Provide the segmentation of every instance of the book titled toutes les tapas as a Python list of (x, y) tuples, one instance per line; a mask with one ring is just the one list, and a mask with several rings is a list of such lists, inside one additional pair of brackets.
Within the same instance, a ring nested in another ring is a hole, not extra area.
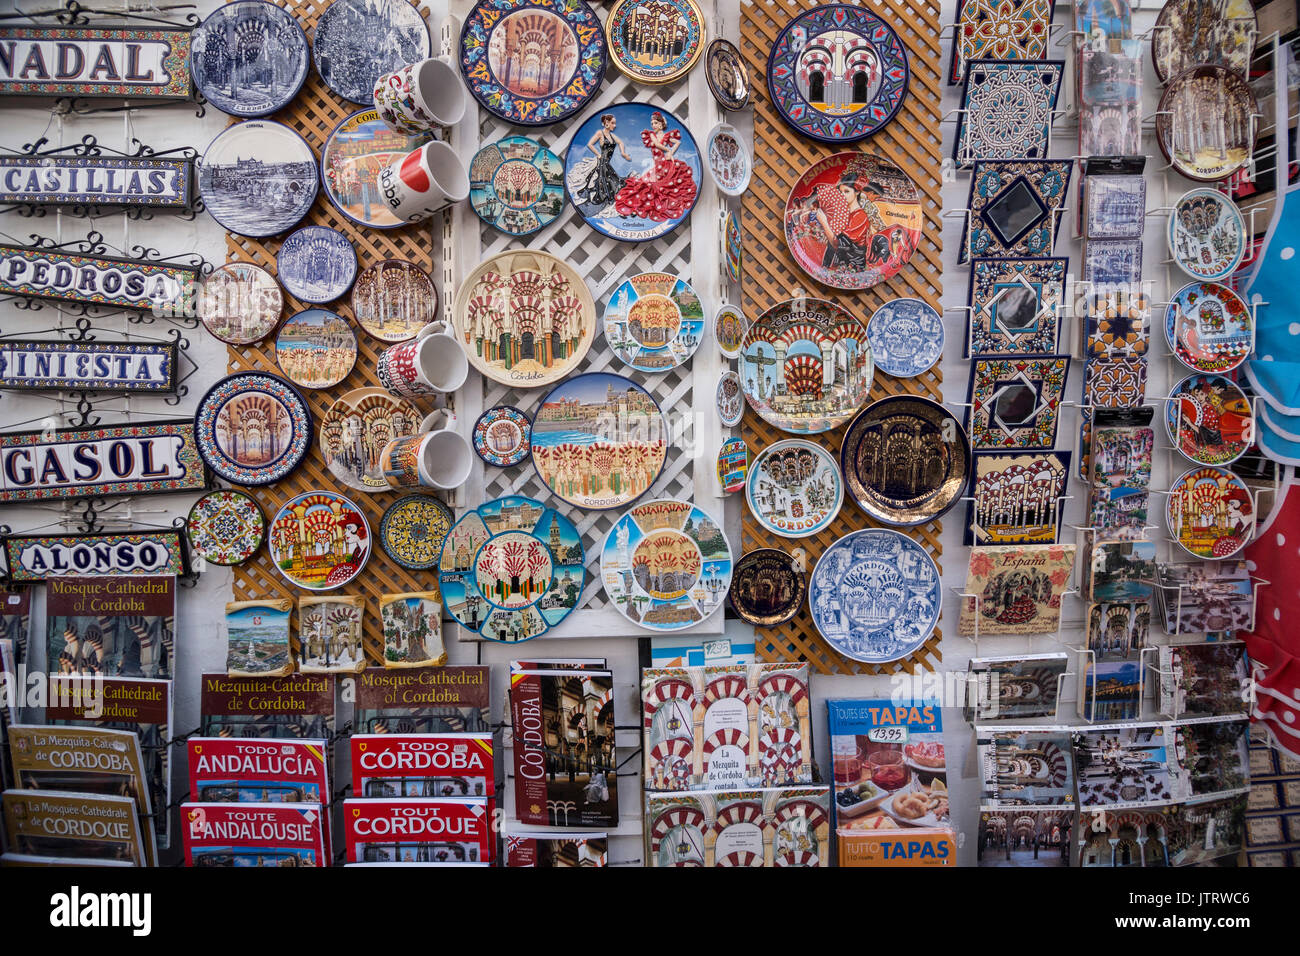
[(322, 813), (319, 805), (270, 802), (251, 803), (186, 803), (181, 805), (181, 823), (186, 865), (192, 867), (318, 867), (330, 865), (325, 843)]
[(484, 797), (460, 798), (347, 799), (342, 803), (348, 863), (483, 863), (490, 862), (495, 838)]

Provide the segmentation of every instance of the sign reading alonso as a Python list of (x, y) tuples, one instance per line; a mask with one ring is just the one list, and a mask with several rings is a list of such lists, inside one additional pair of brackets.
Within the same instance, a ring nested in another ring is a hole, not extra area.
[(10, 583), (42, 582), (49, 577), (75, 575), (80, 577), (182, 575), (189, 574), (188, 550), (183, 533), (174, 529), (79, 534), (19, 535), (4, 537), (3, 544)]

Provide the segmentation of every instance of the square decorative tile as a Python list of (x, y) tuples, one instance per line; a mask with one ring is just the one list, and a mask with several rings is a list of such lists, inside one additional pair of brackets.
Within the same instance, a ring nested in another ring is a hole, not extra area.
[(1039, 60), (1046, 56), (1055, 0), (961, 0), (957, 14), (948, 83), (955, 85), (963, 79), (968, 61), (983, 58)]
[(1050, 256), (1066, 199), (1073, 162), (1069, 160), (1017, 160), (1013, 161), (977, 161), (974, 166), (968, 206), (970, 211), (958, 260), (963, 263), (976, 256)]
[(963, 167), (977, 160), (1040, 159), (1047, 157), (1051, 123), (1064, 69), (1064, 61), (973, 60), (968, 64), (963, 91), (962, 111), (959, 115), (953, 158)]
[(972, 260), (969, 300), (968, 351), (970, 355), (1004, 353), (1055, 353), (1058, 343), (1061, 309), (1069, 263), (1067, 258), (977, 258)]
[(1084, 222), (1084, 235), (1089, 239), (1142, 239), (1145, 225), (1146, 179), (1139, 175), (1099, 175), (1085, 177), (1083, 183), (1086, 199)]
[(1055, 443), (1060, 407), (1070, 363), (1069, 355), (1013, 355), (973, 359), (969, 398), (969, 427), (973, 450), (1025, 449), (1051, 449)]
[(973, 499), (968, 510), (966, 545), (1030, 544), (1057, 543), (1071, 454), (1067, 450), (1029, 453), (988, 452), (975, 454), (972, 481)]
[(1145, 356), (1149, 348), (1150, 330), (1150, 317), (1143, 300), (1121, 295), (1107, 295), (1090, 299), (1085, 319), (1086, 335), (1084, 352), (1088, 356), (1103, 359), (1136, 358)]
[(1145, 357), (1130, 357), (1102, 358), (1089, 356), (1085, 363), (1083, 394), (1083, 401), (1086, 406), (1106, 408), (1129, 408), (1141, 404), (1144, 399), (1147, 374), (1147, 363)]
[(1142, 278), (1142, 239), (1091, 239), (1084, 244), (1083, 281), (1099, 288), (1114, 287), (1138, 288)]

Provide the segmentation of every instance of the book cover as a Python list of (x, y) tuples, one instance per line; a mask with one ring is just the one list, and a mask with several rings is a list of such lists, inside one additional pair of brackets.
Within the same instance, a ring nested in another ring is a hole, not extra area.
[(235, 602), (226, 604), (227, 645), (226, 672), (229, 677), (284, 677), (294, 672), (295, 663), (290, 640), (290, 617), (293, 606), (292, 599)]
[(335, 701), (333, 677), (297, 674), (279, 678), (232, 678), (223, 673), (202, 674), (200, 697), (201, 731), (204, 736), (213, 737), (331, 739), (335, 728)]
[(1062, 595), (1068, 584), (1075, 557), (1075, 545), (993, 546), (971, 549), (969, 569), (958, 625), (959, 633), (964, 636), (1042, 634), (1055, 632), (1059, 627)]
[(329, 782), (329, 768), (325, 740), (255, 739), (236, 739), (216, 737), (192, 737), (187, 742), (189, 792), (195, 803), (312, 803), (328, 805), (332, 798)]
[(432, 591), (383, 595), (380, 599), (381, 620), (384, 639), (384, 666), (390, 668), (441, 666), (446, 663), (447, 658), (442, 631), (442, 605), (440, 591)]
[(981, 809), (997, 809), (1026, 806), (1073, 806), (1075, 802), (1075, 774), (1070, 733), (1061, 730), (977, 725), (975, 729), (977, 753), (982, 780)]
[(43, 856), (14, 853), (1, 853), (0, 858), (0, 867), (130, 867), (134, 864), (126, 860), (100, 859), (81, 857), (65, 857)]
[(727, 637), (711, 638), (688, 634), (674, 635), (655, 635), (651, 639), (651, 666), (657, 668), (756, 663), (756, 648), (753, 640), (733, 640)]
[(486, 665), (459, 665), (434, 668), (387, 669), (380, 667), (367, 668), (356, 678), (355, 718), (353, 730), (356, 734), (466, 732), (490, 731), (490, 668)]
[(528, 660), (513, 660), (509, 662), (510, 674), (532, 670), (575, 670), (579, 671), (588, 670), (603, 671), (609, 669), (607, 659), (603, 658), (540, 658)]
[(1244, 641), (1222, 641), (1196, 644), (1164, 645), (1159, 648), (1157, 675), (1159, 711), (1168, 717), (1232, 715), (1248, 713), (1251, 686), (1250, 665)]
[(437, 863), (477, 863), (490, 861), (494, 836), (484, 797), (457, 798), (347, 799), (343, 804), (348, 862)]
[(679, 793), (645, 793), (644, 825), (649, 867), (688, 866), (720, 867), (825, 866), (830, 865), (830, 787), (796, 787), (735, 791), (708, 790)]
[(351, 739), (352, 774), (352, 792), (356, 797), (377, 798), (408, 797), (487, 797), (490, 805), (494, 802), (495, 774), (493, 736), (490, 732), (444, 733), (431, 734), (399, 734), (353, 735)]
[(980, 811), (976, 848), (977, 865), (981, 867), (1065, 867), (1070, 865), (1073, 837), (1076, 829), (1076, 813), (1073, 808), (1061, 809), (1021, 807), (1012, 810), (985, 809)]
[(964, 719), (968, 722), (1004, 719), (1022, 719), (1055, 716), (1063, 678), (1068, 670), (1068, 655), (1061, 653), (1046, 654), (972, 658), (969, 662)]
[(511, 867), (537, 867), (556, 868), (603, 867), (607, 865), (608, 855), (608, 835), (603, 832), (568, 833), (560, 834), (544, 831), (517, 830), (506, 835), (506, 866)]
[(172, 677), (175, 616), (175, 578), (171, 576), (140, 577), (52, 577), (46, 581), (47, 667), (51, 673), (132, 677), (163, 678)]
[(233, 803), (227, 802), (205, 803), (182, 803), (181, 815), (185, 865), (189, 867), (324, 867), (331, 863), (326, 851), (322, 813), (319, 804), (296, 804), (273, 802)]
[(31, 790), (8, 790), (0, 795), (9, 850), (18, 854), (59, 858), (69, 861), (81, 858), (122, 861), (134, 866), (148, 866), (135, 799), (125, 796)]
[(361, 596), (336, 595), (325, 597), (306, 597), (298, 599), (299, 670), (304, 673), (358, 673), (367, 666), (363, 645), (363, 625), (365, 598)]

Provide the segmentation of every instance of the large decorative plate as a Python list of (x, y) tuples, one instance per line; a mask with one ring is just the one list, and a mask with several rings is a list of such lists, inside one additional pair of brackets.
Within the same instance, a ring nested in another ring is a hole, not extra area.
[(1050, 256), (1066, 200), (1073, 164), (1071, 160), (1021, 160), (1017, 161), (977, 161), (974, 165), (968, 202), (969, 213), (958, 253), (960, 264), (979, 256)]
[(415, 149), (430, 141), (431, 134), (410, 135), (394, 131), (387, 127), (373, 108), (356, 112), (342, 120), (331, 132), (323, 147), (320, 174), (325, 194), (335, 208), (353, 222), (369, 228), (391, 229), (409, 225), (406, 220), (398, 218), (391, 210), (378, 185), (378, 178), (381, 172)]
[(1251, 312), (1243, 300), (1231, 288), (1212, 282), (1194, 282), (1183, 287), (1174, 295), (1166, 308), (1165, 323), (1166, 338), (1170, 349), (1181, 362), (1193, 371), (1222, 373), (1233, 370), (1242, 364), (1254, 347), (1254, 330)]
[(274, 278), (262, 267), (246, 262), (234, 262), (218, 267), (203, 282), (197, 305), (198, 314), (206, 329), (218, 339), (231, 345), (247, 345), (265, 338), (278, 324), (283, 304), (283, 295)]
[(773, 627), (791, 619), (801, 610), (807, 591), (806, 575), (790, 555), (778, 549), (761, 548), (746, 553), (736, 560), (728, 596), (732, 607), (741, 619), (756, 627)]
[(803, 538), (827, 528), (838, 514), (844, 498), (844, 486), (839, 467), (832, 455), (819, 445), (802, 439), (786, 439), (768, 446), (759, 452), (749, 467), (746, 485), (746, 504), (758, 523), (772, 533), (785, 538)]
[(1253, 415), (1249, 401), (1238, 385), (1222, 375), (1197, 373), (1187, 377), (1173, 388), (1165, 405), (1165, 425), (1171, 441), (1185, 457), (1196, 463), (1208, 465), (1226, 465), (1238, 459), (1250, 447), (1253, 437)]
[(812, 139), (833, 144), (851, 143), (871, 135), (886, 125), (900, 109), (910, 80), (907, 53), (897, 34), (882, 18), (862, 7), (838, 4), (817, 6), (793, 19), (784, 29), (770, 50), (767, 66), (768, 89), (776, 111), (794, 130)]
[(596, 324), (594, 301), (581, 275), (565, 261), (543, 251), (519, 249), (502, 252), (477, 265), (457, 288), (453, 321), (470, 363), (484, 376), (503, 384), (519, 388), (533, 388), (550, 385), (574, 371), (591, 346)]
[(656, 239), (672, 231), (689, 216), (699, 196), (703, 172), (699, 151), (690, 130), (670, 111), (641, 103), (617, 103), (592, 115), (576, 131), (565, 157), (565, 183), (568, 197), (587, 223), (599, 232), (614, 239), (637, 242)]
[(455, 520), (451, 509), (435, 496), (426, 494), (411, 494), (400, 498), (387, 508), (382, 518), (380, 530), (381, 547), (397, 564), (412, 570), (427, 570), (439, 564), (445, 538)]
[(490, 640), (515, 643), (536, 637), (560, 623), (580, 602), (584, 586), (585, 552), (580, 534), (565, 516), (529, 497), (510, 496), (492, 500), (465, 514), (446, 535), (439, 564), (439, 585), (445, 609), (463, 626)]
[(1166, 0), (1152, 32), (1151, 51), (1157, 77), (1162, 84), (1193, 67), (1201, 65), (1220, 66), (1245, 76), (1249, 68), (1258, 31), (1257, 19), (1250, 0)]
[(381, 454), (386, 444), (395, 439), (417, 434), (422, 416), (412, 404), (377, 387), (355, 388), (336, 399), (325, 414), (320, 426), (320, 453), (332, 476), (348, 488), (375, 493), (392, 490), (384, 477)]
[(962, 107), (958, 114), (958, 128), (954, 143), (953, 159), (962, 167), (976, 160), (1041, 159), (1047, 156), (1051, 123), (1065, 67), (1064, 61), (980, 60), (971, 63), (964, 80)]
[(306, 458), (312, 439), (312, 415), (305, 399), (288, 381), (263, 372), (243, 372), (231, 375), (217, 382), (199, 402), (195, 416), (195, 427), (199, 454), (215, 475), (233, 483), (246, 486), (267, 485), (283, 479)]
[(220, 488), (203, 496), (189, 509), (186, 525), (187, 537), (192, 551), (208, 562), (220, 566), (239, 565), (253, 557), (261, 546), (266, 532), (266, 519), (256, 501), (242, 492)]
[(617, 357), (628, 366), (643, 372), (663, 372), (683, 364), (695, 353), (703, 336), (704, 320), (703, 306), (698, 294), (685, 280), (668, 273), (643, 273), (624, 280), (611, 295), (603, 312), (603, 330), (607, 344)]
[(529, 457), (531, 448), (531, 422), (523, 412), (513, 406), (504, 405), (486, 409), (476, 421), (472, 435), (472, 441), (475, 452), (485, 463), (498, 467), (509, 467), (520, 463)]
[(703, 621), (723, 605), (732, 576), (732, 552), (719, 522), (690, 502), (668, 499), (656, 499), (633, 507), (613, 524), (601, 551), (601, 576), (606, 595), (621, 614), (642, 628), (660, 632), (682, 630)]
[(752, 170), (751, 156), (742, 136), (736, 128), (726, 123), (720, 123), (709, 132), (706, 143), (706, 150), (710, 175), (717, 187), (727, 196), (736, 197), (742, 196), (749, 186)]
[(1239, 74), (1218, 66), (1196, 66), (1180, 74), (1169, 83), (1160, 101), (1155, 121), (1157, 145), (1174, 170), (1190, 179), (1207, 182), (1222, 180), (1250, 164), (1259, 124), (1254, 117), (1259, 111), (1256, 99), (1245, 79)]
[(867, 330), (872, 357), (878, 369), (896, 377), (912, 377), (927, 371), (941, 357), (945, 339), (942, 319), (938, 312), (926, 302), (913, 298), (898, 298), (886, 302), (877, 308), (868, 321)]
[(560, 499), (581, 509), (602, 510), (625, 506), (647, 492), (664, 467), (669, 433), (667, 422), (651, 394), (634, 381), (615, 374), (594, 372), (570, 377), (544, 396), (533, 419), (531, 439), (532, 460), (541, 480)]
[(850, 493), (864, 513), (883, 523), (901, 526), (915, 526), (935, 520), (959, 501), (966, 488), (970, 464), (970, 443), (962, 426), (941, 404), (917, 396), (896, 396), (878, 400), (859, 413), (847, 429), (841, 448), (840, 464)]
[(350, 300), (353, 314), (358, 324), (369, 334), (382, 342), (395, 343), (406, 341), (416, 336), (422, 328), (434, 321), (438, 312), (438, 298), (432, 279), (425, 271), (413, 263), (400, 260), (384, 260), (372, 264), (361, 272), (354, 283)]
[(1195, 557), (1206, 559), (1217, 559), (1229, 557), (1239, 551), (1252, 537), (1256, 518), (1251, 493), (1242, 480), (1230, 470), (1212, 467), (1188, 470), (1174, 484), (1167, 499), (1166, 522), (1170, 536)]
[(739, 369), (748, 403), (762, 419), (782, 430), (798, 434), (814, 434), (830, 430), (850, 420), (866, 403), (875, 372), (866, 327), (843, 307), (823, 299), (791, 299), (766, 310), (748, 329), (743, 340)]
[(294, 227), (309, 211), (315, 198), (317, 186), (316, 158), (311, 148), (299, 134), (283, 124), (266, 120), (250, 120), (228, 127), (216, 136), (203, 154), (198, 175), (199, 190), (207, 212), (227, 230), (238, 235), (259, 238), (277, 235)]
[(342, 233), (325, 226), (309, 225), (297, 230), (286, 237), (276, 255), (277, 278), (286, 291), (304, 303), (321, 304), (337, 300), (350, 289), (357, 275), (358, 264), (355, 250), (350, 240)]
[(555, 153), (529, 137), (509, 136), (481, 148), (472, 159), (469, 172), (471, 206), (481, 220), (508, 235), (523, 236), (531, 234), (552, 223), (564, 208), (563, 162)]
[(357, 359), (357, 340), (350, 323), (342, 316), (324, 308), (310, 308), (288, 318), (281, 327), (275, 341), (276, 362), (287, 377), (301, 387), (314, 389), (329, 388), (340, 383), (351, 373)]
[(705, 69), (708, 85), (716, 101), (725, 109), (732, 111), (744, 110), (749, 103), (752, 91), (748, 69), (738, 48), (727, 39), (717, 38), (710, 43), (706, 55)]
[(1228, 195), (1215, 188), (1199, 188), (1190, 191), (1178, 199), (1168, 221), (1168, 241), (1171, 254), (1176, 264), (1193, 278), (1213, 282), (1222, 281), (1235, 272), (1243, 259), (1246, 247), (1246, 227), (1241, 211)]
[(406, 0), (333, 0), (320, 15), (313, 38), (313, 52), (316, 69), (331, 90), (346, 100), (363, 105), (373, 105), (373, 88), (379, 78), (406, 65), (417, 63), (432, 56), (432, 45), (428, 28), (420, 11)]
[(1065, 298), (1069, 259), (1064, 257), (1000, 258), (975, 258), (971, 262), (967, 343), (967, 350), (970, 355), (1008, 353), (1050, 353), (1056, 350), (1059, 339), (1062, 304)]
[(932, 558), (918, 543), (901, 533), (886, 529), (857, 530), (835, 542), (822, 553), (812, 574), (809, 591), (810, 612), (817, 630), (833, 649), (852, 660), (878, 664), (898, 660), (916, 651), (932, 633), (939, 616), (942, 594), (938, 571)]
[(695, 0), (615, 0), (605, 19), (606, 40), (615, 66), (633, 81), (652, 84), (668, 83), (686, 76), (704, 51), (706, 28), (703, 14)]
[(733, 359), (739, 356), (748, 323), (741, 308), (724, 302), (718, 309), (714, 317), (714, 337), (720, 351), (727, 359)]
[(969, 422), (972, 447), (977, 450), (1026, 449), (1049, 449), (1054, 446), (1065, 384), (1070, 363), (1069, 355), (1008, 355), (975, 359), (972, 363)]
[(296, 96), (306, 79), (310, 61), (307, 37), (291, 13), (265, 0), (238, 0), (217, 8), (191, 34), (189, 66), (196, 88), (215, 109), (236, 117), (259, 117), (271, 114), (285, 106)]
[(363, 511), (349, 499), (334, 491), (309, 491), (291, 499), (281, 506), (272, 520), (269, 533), (270, 553), (275, 566), (282, 576), (293, 585), (312, 591), (333, 590), (346, 584), (360, 574), (368, 561), (373, 545), (370, 529)]

